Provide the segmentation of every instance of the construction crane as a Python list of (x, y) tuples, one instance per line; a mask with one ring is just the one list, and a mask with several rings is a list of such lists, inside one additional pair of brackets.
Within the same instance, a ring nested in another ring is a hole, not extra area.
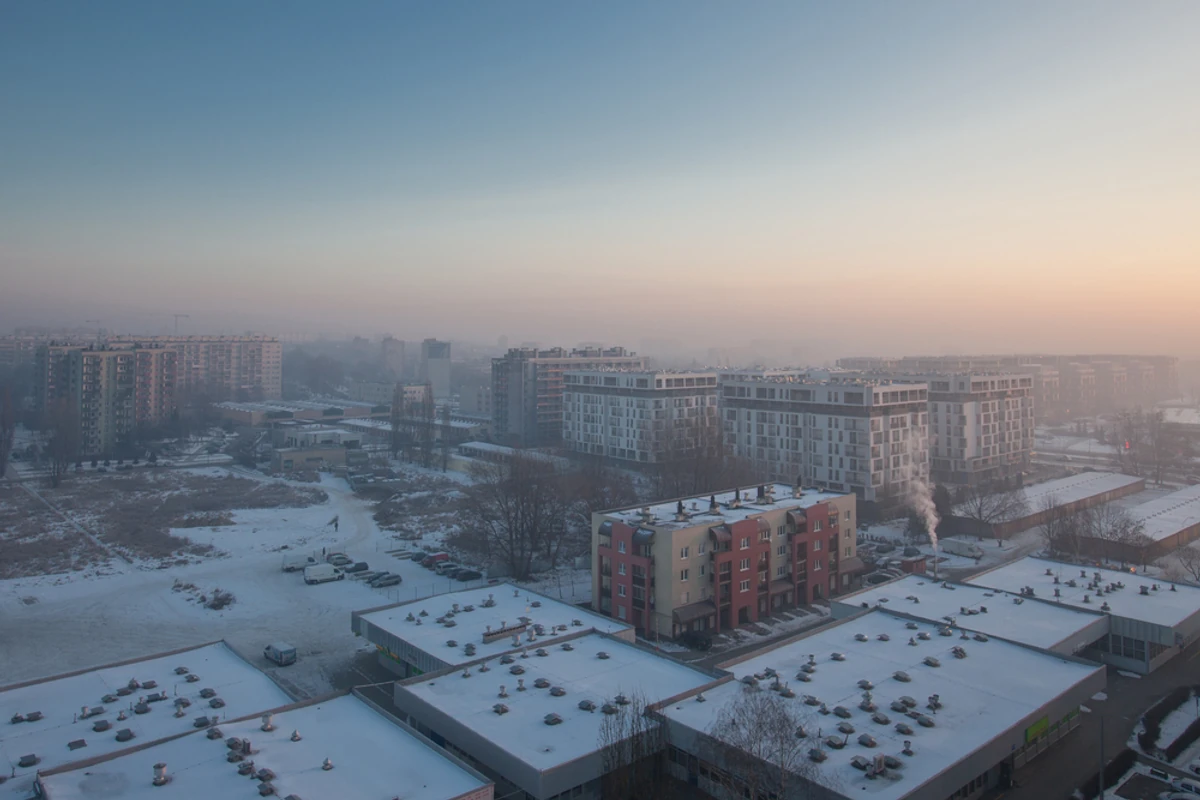
[(190, 319), (190, 315), (186, 314), (173, 314), (174, 320), (175, 334), (178, 334), (178, 323), (181, 318), (185, 318)]

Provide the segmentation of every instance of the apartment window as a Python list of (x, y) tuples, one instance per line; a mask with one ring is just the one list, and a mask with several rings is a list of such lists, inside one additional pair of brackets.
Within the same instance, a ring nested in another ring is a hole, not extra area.
[(813, 551), (821, 551), (821, 540), (818, 539), (813, 542)]
[(706, 552), (707, 548), (707, 543), (700, 543), (698, 546), (698, 554), (703, 556)]
[(641, 601), (645, 599), (645, 591), (643, 587), (638, 586), (634, 586), (632, 595), (634, 600)]
[(627, 616), (627, 611), (625, 606), (618, 605), (617, 608), (617, 615), (620, 620), (626, 620)]
[(682, 547), (680, 550), (680, 558), (685, 559), (689, 558), (689, 547)]
[(740, 544), (740, 549), (744, 550), (749, 549), (750, 545), (750, 541), (749, 537), (742, 537)]
[(819, 571), (822, 569), (821, 562), (818, 558), (813, 563), (813, 571)]
[(623, 562), (618, 562), (618, 575), (622, 576), (626, 575), (626, 564)]
[(626, 546), (624, 541), (618, 541), (618, 552), (622, 554), (626, 553)]
[(768, 542), (771, 534), (770, 530), (764, 530), (759, 533), (759, 542)]
[(786, 529), (786, 525), (781, 525), (777, 527), (776, 535), (782, 537), (785, 533)]
[(680, 571), (680, 581), (683, 582), (687, 581), (689, 578), (689, 569), (684, 569)]
[(786, 565), (781, 565), (776, 568), (776, 576), (781, 577), (785, 576), (786, 572)]
[(787, 555), (788, 548), (787, 545), (780, 545), (776, 551), (777, 556), (784, 557)]
[(852, 557), (852, 548), (850, 547), (846, 547), (845, 550), (845, 557), (850, 558), (848, 557)]
[(617, 593), (619, 597), (626, 597), (626, 586), (623, 584), (617, 584)]
[(739, 585), (739, 592), (745, 592), (749, 591), (750, 586), (750, 582), (747, 580), (742, 580)]
[(819, 520), (814, 520), (813, 525), (813, 532), (820, 532), (823, 527), (823, 521)]
[(745, 571), (749, 570), (750, 562), (748, 558), (740, 560), (739, 571)]
[(690, 601), (690, 592), (685, 591), (681, 593), (680, 598), (680, 604), (688, 604)]

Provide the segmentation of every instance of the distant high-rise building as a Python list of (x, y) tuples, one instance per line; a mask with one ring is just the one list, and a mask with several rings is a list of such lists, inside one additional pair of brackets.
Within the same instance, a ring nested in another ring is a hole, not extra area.
[(405, 371), (405, 341), (388, 336), (381, 341), (380, 353), (383, 368), (393, 380), (403, 380)]
[(176, 407), (178, 352), (170, 347), (122, 347), (102, 349), (79, 345), (44, 345), (38, 348), (35, 360), (35, 404), (40, 416), (57, 413), (69, 414), (78, 422), (80, 438), (80, 457), (114, 455), (124, 446), (131, 446), (137, 431), (161, 425), (169, 420)]
[(629, 352), (620, 347), (606, 349), (566, 350), (562, 348), (543, 350), (532, 348), (512, 348), (503, 357), (492, 359), (492, 394), (493, 436), (499, 442), (524, 447), (559, 445), (562, 441), (564, 372), (570, 370), (623, 369), (647, 369), (647, 359)]
[(422, 341), (419, 382), (428, 383), (432, 386), (434, 400), (449, 400), (451, 395), (450, 377), (451, 373), (451, 342), (429, 338)]
[(162, 335), (145, 337), (128, 336), (108, 337), (109, 345), (149, 345), (169, 347), (179, 352), (178, 389), (181, 396), (204, 395), (213, 400), (269, 400), (282, 398), (282, 347), (278, 337), (258, 335), (226, 336), (189, 336)]

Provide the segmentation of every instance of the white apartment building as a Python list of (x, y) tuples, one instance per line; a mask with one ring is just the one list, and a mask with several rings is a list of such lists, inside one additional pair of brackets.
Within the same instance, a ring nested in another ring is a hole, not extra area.
[(962, 373), (919, 376), (929, 385), (931, 475), (935, 480), (958, 484), (990, 483), (1028, 469), (1033, 448), (1035, 420), (1034, 378), (1032, 374), (995, 374)]
[(566, 371), (563, 375), (563, 412), (562, 435), (564, 446), (575, 452), (652, 465), (693, 451), (698, 447), (715, 447), (718, 428), (718, 381), (716, 372), (624, 371), (598, 369)]
[(782, 377), (769, 379), (721, 382), (721, 410), (726, 440), (735, 455), (750, 460), (771, 479), (857, 494), (864, 501), (886, 504), (903, 499), (913, 483), (929, 479), (928, 388), (924, 382), (893, 382), (846, 379), (817, 382)]

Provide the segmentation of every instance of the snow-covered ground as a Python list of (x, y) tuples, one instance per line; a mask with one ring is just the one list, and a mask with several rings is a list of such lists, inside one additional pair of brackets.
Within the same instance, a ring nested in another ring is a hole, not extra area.
[[(954, 541), (976, 544), (984, 554), (978, 561), (973, 558), (951, 554), (940, 548), (936, 551), (938, 574), (953, 578), (980, 571), (1038, 551), (1044, 547), (1044, 541), (1038, 527), (1003, 540), (966, 536), (955, 536)], [(931, 574), (934, 570), (935, 549), (930, 541), (910, 542), (906, 534), (907, 520), (894, 520), (873, 525), (860, 532), (860, 547), (863, 541), (889, 542), (898, 548), (891, 553), (885, 554), (880, 558), (893, 559), (901, 558), (906, 546), (914, 546), (929, 559), (926, 567)]]

